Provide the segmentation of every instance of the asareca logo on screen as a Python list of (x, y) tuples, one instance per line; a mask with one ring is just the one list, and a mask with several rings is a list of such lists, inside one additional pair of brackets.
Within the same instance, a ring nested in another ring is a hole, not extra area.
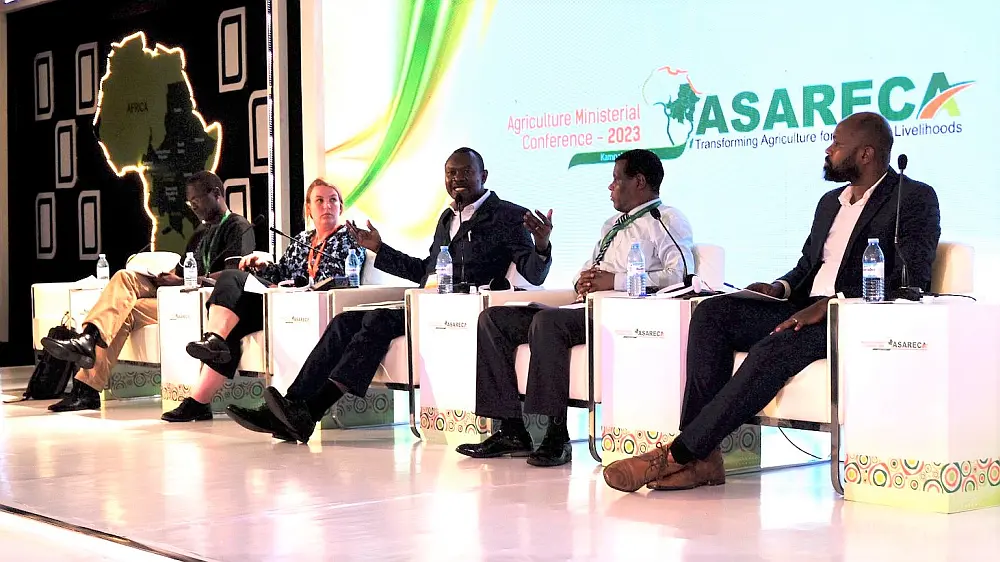
[[(708, 93), (696, 87), (689, 71), (666, 66), (653, 69), (641, 86), (643, 100), (660, 119), (661, 129), (653, 132), (670, 144), (649, 149), (665, 160), (679, 158), (685, 151), (724, 148), (771, 148), (778, 146), (831, 141), (832, 128), (843, 118), (860, 111), (876, 111), (891, 123), (896, 137), (962, 134), (961, 113), (956, 95), (973, 85), (974, 81), (951, 82), (944, 71), (934, 72), (923, 78), (896, 76), (878, 82), (872, 79), (845, 81), (833, 84), (811, 84), (793, 88), (779, 87), (767, 92), (744, 90), (730, 94)], [(579, 153), (572, 156), (569, 167), (613, 161), (623, 150)], [(949, 116), (948, 122), (928, 122), (941, 115)], [(653, 136), (644, 131), (644, 137)]]
[[(875, 110), (891, 122), (905, 121), (915, 116), (919, 120), (930, 120), (943, 110), (951, 117), (961, 116), (955, 95), (972, 85), (972, 81), (951, 84), (944, 72), (935, 72), (928, 81), (918, 111), (912, 91), (917, 89), (913, 79), (903, 76), (892, 77), (881, 83), (876, 92), (873, 80), (841, 82), (838, 88), (827, 84), (802, 86), (798, 98), (801, 102), (801, 113), (796, 113), (793, 96), (787, 88), (778, 88), (771, 92), (765, 114), (757, 106), (764, 100), (755, 92), (745, 90), (734, 95), (727, 110), (718, 95), (707, 95), (702, 106), (695, 135), (699, 136), (713, 130), (719, 133), (737, 132), (746, 133), (761, 128), (766, 131), (774, 129), (776, 125), (783, 124), (789, 129), (808, 128), (818, 125), (834, 126), (838, 122), (833, 109), (839, 109), (840, 119), (862, 110)], [(898, 136), (902, 130), (896, 126), (895, 131)]]

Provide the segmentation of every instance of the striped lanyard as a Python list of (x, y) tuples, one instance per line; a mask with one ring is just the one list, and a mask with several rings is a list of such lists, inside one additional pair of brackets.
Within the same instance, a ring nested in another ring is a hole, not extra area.
[(222, 227), (231, 215), (231, 211), (227, 210), (212, 236), (210, 243), (206, 246), (203, 254), (204, 272), (206, 275), (210, 273), (209, 269), (213, 262), (211, 258), (212, 247), (216, 244), (218, 237)]
[(326, 245), (329, 240), (329, 235), (319, 247), (314, 260), (314, 247), (310, 244), (309, 252), (307, 258), (307, 269), (309, 277), (309, 282), (311, 286), (315, 281), (315, 277), (319, 270), (319, 266), (323, 256)]
[(602, 240), (599, 252), (595, 259), (595, 265), (600, 264), (604, 257), (612, 241), (619, 232), (634, 222), (640, 217), (650, 213), (652, 209), (658, 206), (660, 202), (653, 203), (632, 215), (624, 214), (619, 218)]

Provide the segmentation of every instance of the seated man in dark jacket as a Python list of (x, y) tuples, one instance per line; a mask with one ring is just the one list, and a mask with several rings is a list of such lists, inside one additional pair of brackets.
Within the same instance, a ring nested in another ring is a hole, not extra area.
[[(850, 183), (822, 195), (797, 266), (773, 283), (754, 283), (748, 289), (788, 301), (766, 302), (723, 296), (709, 299), (695, 308), (690, 322), (687, 352), (687, 378), (678, 437), (668, 446), (610, 464), (603, 473), (608, 486), (630, 493), (648, 484), (651, 489), (673, 490), (725, 483), (725, 472), (719, 447), (724, 438), (761, 411), (793, 376), (816, 360), (827, 358), (827, 302), (840, 292), (849, 299), (862, 297), (862, 256), (870, 239), (878, 239), (884, 255), (886, 297), (903, 286), (902, 266), (905, 259), (909, 286), (928, 290), (940, 232), (940, 214), (937, 196), (930, 186), (907, 178), (900, 192), (900, 176), (889, 167), (893, 135), (887, 120), (875, 113), (859, 113), (844, 119), (836, 128), (825, 159), (824, 178), (830, 181)], [(898, 246), (893, 244), (897, 202), (901, 193)], [(750, 352), (738, 370), (733, 373), (735, 351)]]
[[(183, 265), (178, 265), (175, 273), (166, 273), (154, 278), (125, 269), (115, 273), (82, 323), (82, 333), (69, 340), (42, 339), (43, 348), (54, 357), (76, 363), (81, 369), (77, 375), (71, 394), (61, 401), (50, 405), (49, 410), (58, 412), (100, 408), (100, 391), (106, 387), (119, 354), (131, 332), (158, 321), (156, 294), (158, 287), (183, 284)], [(251, 224), (242, 216), (232, 213), (226, 205), (224, 183), (215, 173), (200, 170), (185, 181), (187, 204), (200, 223), (187, 243), (186, 252), (194, 252), (199, 275), (214, 277), (225, 268), (227, 258), (241, 256), (254, 250), (255, 238)]]
[[(478, 152), (469, 148), (460, 148), (451, 155), (445, 164), (445, 186), (455, 203), (440, 216), (428, 257), (421, 260), (407, 255), (382, 242), (379, 232), (369, 222), (367, 231), (349, 223), (350, 231), (361, 246), (376, 253), (375, 267), (390, 274), (424, 285), (434, 272), (440, 247), (447, 245), (454, 260), (457, 280), (480, 286), (505, 277), (511, 262), (528, 282), (539, 286), (544, 282), (551, 264), (551, 212), (533, 214), (524, 208), (502, 200), (484, 188), (488, 173)], [(378, 309), (370, 311), (343, 312), (334, 318), (309, 356), (284, 397), (273, 386), (265, 389), (265, 406), (255, 410), (233, 406), (227, 409), (228, 415), (244, 427), (253, 431), (271, 433), (277, 438), (307, 442), (317, 422), (330, 407), (346, 393), (364, 396), (392, 340), (404, 335), (404, 311), (397, 309)]]

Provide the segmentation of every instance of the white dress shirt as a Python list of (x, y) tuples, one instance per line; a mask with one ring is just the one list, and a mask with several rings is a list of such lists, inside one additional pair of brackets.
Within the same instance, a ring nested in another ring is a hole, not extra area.
[[(627, 259), (633, 243), (638, 242), (644, 254), (649, 286), (666, 287), (682, 281), (684, 272), (680, 253), (660, 223), (648, 213), (638, 218), (616, 234), (597, 269), (615, 273), (614, 290), (626, 291)], [(683, 251), (690, 273), (694, 273), (694, 263), (692, 251), (693, 241), (692, 230), (687, 220), (679, 210), (662, 204), (658, 198), (630, 210), (626, 215), (632, 215), (648, 207), (656, 205), (660, 212), (662, 220)], [(573, 281), (574, 287), (582, 272), (591, 269), (600, 251), (601, 242), (623, 214), (616, 214), (603, 224), (600, 237), (591, 255)]]
[(847, 250), (847, 244), (865, 206), (874, 190), (886, 176), (885, 174), (866, 191), (860, 199), (851, 204), (852, 186), (847, 186), (839, 196), (840, 208), (831, 226), (823, 247), (822, 256), (823, 262), (813, 281), (810, 296), (815, 297), (831, 297), (836, 294), (835, 283), (844, 256)]
[(454, 200), (448, 207), (452, 211), (453, 215), (450, 227), (450, 238), (453, 240), (463, 222), (470, 220), (474, 214), (483, 203), (490, 195), (490, 190), (484, 190), (483, 194), (478, 200), (471, 204), (465, 206), (462, 210), (460, 219)]

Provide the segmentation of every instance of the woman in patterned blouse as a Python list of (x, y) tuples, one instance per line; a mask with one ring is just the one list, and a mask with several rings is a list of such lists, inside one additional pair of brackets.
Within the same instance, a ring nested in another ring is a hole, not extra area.
[(305, 220), (314, 224), (316, 229), (301, 232), (276, 264), (268, 253), (255, 252), (241, 258), (239, 270), (227, 270), (222, 273), (208, 302), (209, 314), (205, 333), (202, 340), (187, 344), (187, 353), (203, 363), (200, 377), (190, 397), (184, 399), (178, 407), (162, 416), (165, 421), (187, 421), (208, 420), (212, 418), (210, 403), (214, 395), (236, 372), (241, 355), (240, 341), (244, 336), (263, 329), (263, 295), (243, 290), (249, 276), (254, 275), (262, 284), (271, 286), (290, 281), (298, 285), (307, 279), (310, 284), (332, 277), (345, 275), (345, 262), (352, 249), (364, 264), (365, 252), (339, 221), (344, 205), (339, 189), (318, 178), (308, 187), (304, 209)]

